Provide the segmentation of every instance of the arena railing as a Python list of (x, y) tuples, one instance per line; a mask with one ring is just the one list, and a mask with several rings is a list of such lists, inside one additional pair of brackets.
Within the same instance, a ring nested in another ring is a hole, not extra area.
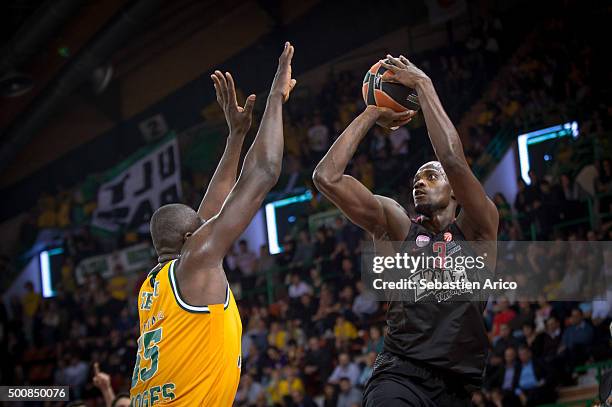
[(595, 208), (597, 200), (607, 197), (612, 197), (612, 193), (608, 193), (598, 194), (593, 197), (588, 197), (582, 201), (586, 203), (588, 214), (587, 216), (569, 220), (555, 224), (552, 228), (556, 231), (569, 227), (587, 223), (590, 229), (595, 229), (600, 221), (612, 218), (612, 213), (608, 212), (599, 213)]
[(596, 378), (598, 383), (600, 383), (604, 372), (608, 371), (608, 370), (612, 369), (612, 358), (604, 361), (579, 366), (574, 369), (574, 372), (579, 373), (585, 373), (592, 369), (596, 369)]
[[(596, 369), (596, 379), (598, 384), (601, 384), (601, 380), (604, 372), (605, 372), (612, 368), (612, 359), (603, 361), (579, 366), (574, 369), (574, 373), (586, 373), (592, 369)], [(541, 405), (538, 407), (576, 407), (600, 405), (599, 403), (598, 396), (593, 398), (589, 398), (563, 402)]]

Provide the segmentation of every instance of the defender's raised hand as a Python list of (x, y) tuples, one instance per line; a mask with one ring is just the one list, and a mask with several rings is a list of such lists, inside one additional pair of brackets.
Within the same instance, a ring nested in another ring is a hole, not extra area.
[(388, 54), (386, 60), (379, 60), (382, 66), (394, 73), (394, 75), (384, 80), (391, 82), (400, 83), (407, 87), (415, 89), (421, 82), (429, 80), (429, 78), (426, 74), (407, 59), (406, 57), (402, 56), (395, 58)]
[(253, 93), (247, 97), (244, 107), (239, 106), (237, 102), (234, 81), (229, 71), (224, 74), (217, 70), (211, 77), (214, 83), (217, 101), (223, 110), (230, 130), (230, 134), (236, 134), (243, 135), (247, 133), (251, 125), (253, 108), (256, 97)]
[(291, 78), (292, 69), (291, 68), (291, 63), (294, 52), (294, 47), (288, 42), (286, 41), (283, 52), (279, 58), (279, 64), (270, 91), (270, 96), (275, 96), (273, 95), (281, 96), (283, 103), (287, 101), (291, 92), (296, 84), (296, 80)]

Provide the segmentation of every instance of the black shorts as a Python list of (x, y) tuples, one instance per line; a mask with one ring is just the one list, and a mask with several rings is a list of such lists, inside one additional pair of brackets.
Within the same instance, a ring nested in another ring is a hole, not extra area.
[(383, 352), (377, 356), (372, 376), (367, 383), (364, 391), (363, 406), (368, 407), (390, 406), (395, 407), (419, 406), (434, 407), (441, 406), (448, 407), (471, 406), (471, 393), (466, 388), (465, 380), (461, 380), (461, 376), (452, 376), (438, 373), (432, 370), (388, 353)]

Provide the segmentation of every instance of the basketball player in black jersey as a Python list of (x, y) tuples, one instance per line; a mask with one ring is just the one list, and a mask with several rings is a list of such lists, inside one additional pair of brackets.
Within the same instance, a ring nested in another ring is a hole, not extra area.
[[(404, 57), (394, 58), (388, 55), (388, 62), (381, 61), (382, 65), (394, 73), (393, 80), (416, 90), (434, 151), (439, 161), (429, 162), (419, 168), (413, 180), (413, 195), (418, 219), (413, 221), (402, 207), (392, 199), (374, 194), (353, 177), (344, 174), (346, 167), (368, 130), (377, 123), (384, 127), (402, 126), (410, 121), (416, 112), (397, 113), (385, 108), (369, 106), (347, 127), (315, 169), (313, 179), (318, 189), (340, 209), (353, 222), (372, 234), (374, 243), (384, 241), (413, 241), (421, 239), (420, 243), (452, 240), (464, 253), (487, 252), (485, 263), (487, 273), (492, 273), (495, 265), (498, 212), (467, 164), (459, 136), (444, 110), (429, 77)], [(483, 374), (488, 343), (482, 315), (485, 303), (481, 301), (434, 301), (422, 302), (390, 301), (387, 317), (388, 331), (384, 341), (384, 350), (378, 357), (373, 374), (364, 391), (364, 406), (458, 406), (470, 404), (470, 392), (479, 387)], [(462, 209), (455, 218), (458, 205)]]

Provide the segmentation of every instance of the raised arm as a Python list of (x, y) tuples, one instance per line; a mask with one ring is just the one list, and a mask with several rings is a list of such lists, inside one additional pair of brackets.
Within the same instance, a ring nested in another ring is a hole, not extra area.
[(217, 101), (222, 108), (229, 128), (229, 135), (227, 139), (225, 149), (220, 161), (211, 179), (206, 192), (198, 209), (198, 213), (204, 220), (208, 220), (219, 212), (230, 191), (236, 182), (237, 170), (244, 139), (251, 125), (253, 108), (256, 96), (253, 94), (248, 97), (243, 108), (238, 106), (237, 102), (234, 82), (230, 73), (223, 74), (218, 70), (211, 76), (215, 88)]
[(201, 267), (218, 266), (232, 244), (244, 231), (261, 205), (266, 195), (276, 183), (280, 174), (283, 150), (282, 104), (287, 100), (296, 82), (291, 76), (291, 61), (294, 50), (290, 44), (286, 42), (284, 50), (279, 59), (279, 65), (271, 87), (266, 106), (257, 135), (245, 157), (242, 169), (237, 182), (230, 192), (219, 213), (208, 221), (189, 238), (185, 244), (182, 262), (195, 262)]
[(389, 198), (376, 196), (357, 180), (351, 176), (344, 174), (347, 166), (357, 149), (359, 144), (369, 130), (377, 121), (386, 127), (405, 125), (416, 112), (396, 113), (388, 109), (368, 106), (343, 132), (317, 166), (313, 174), (313, 180), (316, 187), (346, 215), (351, 221), (369, 232), (376, 238), (380, 238), (387, 234), (396, 235), (390, 237), (397, 240), (404, 239), (401, 232), (395, 233), (389, 226), (396, 226), (397, 222), (389, 222), (389, 216), (404, 216), (409, 220), (399, 205)]
[(382, 65), (393, 72), (394, 80), (417, 91), (419, 101), (425, 120), (430, 140), (436, 155), (443, 167), (457, 201), (461, 207), (460, 218), (464, 216), (468, 222), (460, 222), (471, 229), (472, 237), (484, 240), (496, 240), (498, 221), (498, 212), (494, 204), (487, 196), (481, 184), (471, 170), (466, 160), (460, 138), (457, 131), (444, 110), (430, 78), (422, 71), (404, 57), (394, 58), (389, 55), (386, 61), (382, 61)]
[(98, 362), (95, 362), (93, 367), (94, 371), (93, 383), (101, 392), (103, 396), (106, 407), (111, 407), (112, 403), (115, 398), (115, 394), (113, 389), (111, 385), (111, 381), (110, 376), (106, 373), (100, 371), (99, 364)]

